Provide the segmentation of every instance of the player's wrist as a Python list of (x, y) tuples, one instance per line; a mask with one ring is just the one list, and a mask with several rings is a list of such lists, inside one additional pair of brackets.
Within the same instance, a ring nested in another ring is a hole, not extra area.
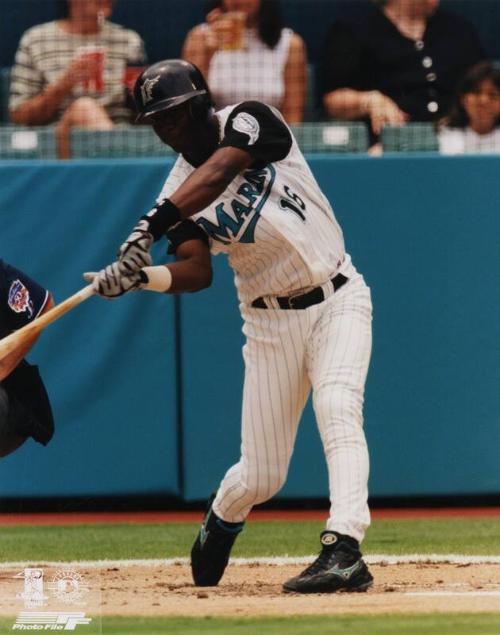
[(148, 230), (152, 235), (155, 241), (159, 240), (166, 232), (171, 227), (177, 223), (182, 219), (181, 213), (178, 207), (167, 198), (158, 205), (156, 207), (141, 218), (148, 222)]
[(164, 293), (168, 291), (172, 284), (172, 275), (169, 268), (163, 265), (159, 266), (153, 266), (145, 267), (140, 270), (141, 284), (142, 289)]

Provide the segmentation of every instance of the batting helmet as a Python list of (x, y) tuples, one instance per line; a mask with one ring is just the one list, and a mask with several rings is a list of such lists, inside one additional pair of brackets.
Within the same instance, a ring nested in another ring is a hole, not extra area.
[(138, 113), (136, 121), (140, 121), (155, 113), (175, 107), (191, 99), (193, 117), (203, 120), (208, 116), (213, 104), (208, 86), (202, 74), (196, 66), (183, 60), (175, 59), (160, 61), (145, 69), (136, 81), (134, 88), (134, 99)]

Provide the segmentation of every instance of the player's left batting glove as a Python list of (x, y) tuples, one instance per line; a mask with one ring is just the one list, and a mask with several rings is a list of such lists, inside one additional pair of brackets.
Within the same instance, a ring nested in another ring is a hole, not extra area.
[(86, 281), (92, 283), (94, 289), (97, 295), (110, 299), (116, 298), (128, 292), (139, 289), (144, 284), (148, 282), (148, 276), (142, 271), (131, 271), (124, 267), (124, 263), (118, 261), (111, 264), (99, 272), (88, 272), (83, 274)]
[(137, 271), (152, 264), (152, 260), (149, 252), (152, 244), (161, 238), (169, 228), (181, 220), (180, 210), (168, 199), (166, 199), (141, 218), (129, 236), (119, 249), (118, 254), (119, 261), (125, 263), (130, 271)]
[(120, 247), (117, 255), (120, 262), (124, 263), (126, 267), (129, 271), (139, 271), (142, 267), (149, 266), (153, 263), (150, 253), (150, 249), (154, 241), (153, 235), (148, 230), (149, 226), (147, 220), (141, 219), (135, 227), (132, 232), (126, 240)]

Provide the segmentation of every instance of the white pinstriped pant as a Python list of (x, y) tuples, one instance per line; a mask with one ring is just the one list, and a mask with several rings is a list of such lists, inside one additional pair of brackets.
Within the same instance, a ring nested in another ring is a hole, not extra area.
[[(326, 528), (351, 536), (361, 541), (370, 522), (370, 516), (367, 503), (369, 462), (362, 415), (365, 382), (371, 353), (371, 321), (372, 313), (370, 292), (363, 279), (353, 268), (354, 276), (335, 293), (321, 303), (302, 310), (280, 310), (243, 308), (244, 330), (247, 340), (243, 350), (245, 363), (245, 379), (243, 401), (241, 459), (230, 468), (221, 483), (213, 506), (216, 515), (229, 522), (239, 522), (244, 520), (254, 505), (269, 499), (284, 485), (302, 411), (312, 387), (314, 409), (328, 467), (331, 506)], [(319, 458), (311, 457), (311, 463)]]

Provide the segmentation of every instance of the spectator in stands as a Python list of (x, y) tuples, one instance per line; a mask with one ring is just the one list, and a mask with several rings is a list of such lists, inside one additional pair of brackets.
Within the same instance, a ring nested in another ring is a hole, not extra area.
[(10, 103), (10, 115), (12, 122), (24, 125), (43, 125), (57, 122), (57, 132), (61, 159), (70, 156), (70, 129), (75, 126), (99, 130), (111, 129), (116, 123), (125, 123), (131, 121), (132, 111), (126, 105), (126, 96), (123, 82), (126, 66), (144, 65), (145, 59), (144, 46), (139, 34), (107, 21), (112, 12), (113, 0), (64, 0), (65, 15), (63, 19), (35, 26), (24, 33), (21, 39), (12, 73)]
[(197, 26), (190, 31), (184, 44), (182, 56), (188, 61), (195, 64), (207, 78), (215, 103), (219, 109), (231, 104), (253, 99), (264, 102), (279, 109), (288, 123), (299, 123), (303, 119), (307, 70), (305, 45), (301, 37), (288, 28), (283, 28), (279, 0), (220, 0), (208, 14), (205, 23)]
[(441, 121), (438, 129), (440, 150), (444, 154), (450, 154), (500, 152), (500, 69), (495, 69), (490, 62), (482, 62), (472, 67), (465, 75), (458, 89), (450, 114)]
[(448, 111), (457, 83), (467, 68), (484, 58), (480, 41), (472, 25), (459, 16), (442, 11), (439, 7), (439, 0), (373, 0), (377, 7), (359, 19), (336, 21), (329, 32), (322, 60), (320, 79), (323, 105), (328, 116), (348, 120), (367, 120), (376, 136), (384, 125), (401, 125), (408, 121), (437, 121)]

